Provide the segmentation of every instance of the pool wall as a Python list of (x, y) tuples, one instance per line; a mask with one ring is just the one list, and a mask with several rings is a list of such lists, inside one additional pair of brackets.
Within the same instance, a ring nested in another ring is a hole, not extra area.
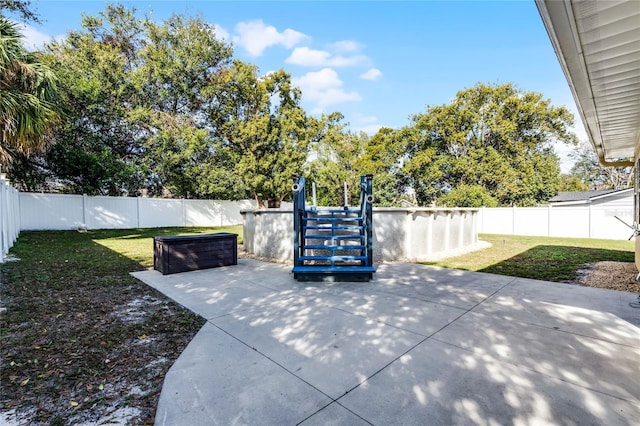
[[(478, 209), (464, 208), (373, 208), (373, 228), (374, 262), (407, 260), (412, 261), (431, 261), (473, 249), (478, 246), (477, 227), (477, 217)], [(291, 209), (259, 209), (241, 211), (244, 219), (243, 228), (244, 248), (248, 254), (273, 260), (289, 261), (293, 260), (293, 215)]]

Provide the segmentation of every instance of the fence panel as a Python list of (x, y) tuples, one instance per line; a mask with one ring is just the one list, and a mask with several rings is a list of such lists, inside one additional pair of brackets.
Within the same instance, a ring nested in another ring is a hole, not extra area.
[(83, 199), (83, 195), (50, 194), (30, 193), (19, 193), (20, 201), (19, 205), (22, 230), (67, 230), (76, 229), (85, 226)]
[(589, 223), (590, 219), (588, 206), (583, 207), (565, 207), (553, 208), (550, 217), (549, 232), (551, 236), (558, 237), (581, 238), (589, 238)]
[(137, 199), (139, 210), (139, 227), (143, 228), (166, 227), (173, 227), (184, 226), (184, 219), (183, 208), (184, 200), (176, 199), (140, 198)]
[(138, 227), (138, 217), (137, 202), (136, 198), (120, 197), (94, 196), (96, 197), (86, 197), (85, 205), (86, 213), (86, 225), (87, 229), (126, 229)]
[(529, 207), (527, 208), (517, 208), (513, 209), (513, 232), (515, 235), (538, 236), (545, 236), (549, 235), (549, 224), (548, 220), (549, 212), (549, 208), (545, 207)]
[(217, 200), (185, 200), (185, 226), (226, 226), (239, 224), (243, 224), (243, 219), (240, 210), (250, 209), (254, 207), (255, 203), (250, 200), (233, 201)]
[(508, 208), (501, 207), (497, 208), (482, 208), (479, 212), (479, 232), (493, 234), (513, 234), (514, 226), (513, 219), (514, 221), (513, 208), (507, 207)]
[(590, 233), (590, 238), (613, 239), (628, 239), (634, 231), (616, 218), (616, 216), (629, 225), (633, 225), (633, 209), (615, 206), (592, 206), (591, 210)]

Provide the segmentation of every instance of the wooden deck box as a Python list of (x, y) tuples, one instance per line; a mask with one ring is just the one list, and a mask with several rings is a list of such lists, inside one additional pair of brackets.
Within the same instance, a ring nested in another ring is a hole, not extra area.
[(175, 273), (204, 269), (237, 264), (237, 234), (227, 233), (217, 233), (212, 234), (181, 236), (162, 236), (154, 237), (154, 269), (159, 271), (164, 275)]

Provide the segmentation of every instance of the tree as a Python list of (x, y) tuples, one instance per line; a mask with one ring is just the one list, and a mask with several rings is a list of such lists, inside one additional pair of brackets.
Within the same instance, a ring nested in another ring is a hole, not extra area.
[(354, 166), (358, 175), (372, 174), (374, 178), (374, 199), (377, 206), (398, 206), (401, 200), (407, 198), (407, 189), (409, 185), (409, 179), (402, 169), (406, 147), (406, 140), (403, 136), (402, 131), (398, 131), (388, 128), (381, 128), (373, 137), (368, 139), (364, 147), (364, 153), (355, 160)]
[(145, 143), (144, 165), (154, 173), (153, 185), (148, 188), (154, 194), (169, 193), (176, 196), (191, 198), (245, 198), (248, 192), (235, 171), (236, 160), (224, 144), (221, 129), (229, 118), (226, 108), (233, 96), (227, 89), (227, 76), (232, 66), (232, 48), (215, 37), (215, 29), (200, 18), (187, 18), (175, 15), (161, 25), (148, 21), (148, 42), (138, 53), (140, 65), (135, 76), (140, 91), (144, 93), (144, 108), (140, 108), (137, 122), (148, 127), (149, 136)]
[(570, 155), (574, 162), (569, 174), (573, 177), (578, 179), (586, 185), (587, 189), (595, 190), (616, 189), (620, 189), (630, 187), (632, 182), (633, 174), (633, 167), (617, 167), (603, 166), (599, 162), (595, 151), (588, 142), (582, 141), (574, 150)]
[(558, 190), (560, 192), (585, 191), (589, 190), (589, 186), (583, 182), (580, 178), (566, 174), (561, 174), (560, 179), (560, 184)]
[(318, 121), (308, 116), (300, 105), (301, 91), (292, 85), (290, 74), (280, 70), (259, 78), (256, 66), (236, 61), (233, 66), (225, 72), (222, 82), (230, 95), (215, 116), (211, 118), (213, 123), (220, 115), (225, 119), (218, 125), (216, 133), (230, 152), (235, 162), (235, 171), (239, 179), (251, 192), (259, 207), (278, 207), (285, 198), (291, 194), (291, 175), (301, 173), (311, 145), (318, 137), (320, 126)]
[(341, 206), (345, 204), (344, 191), (344, 184), (347, 183), (347, 203), (353, 205), (357, 203), (360, 192), (360, 172), (357, 167), (358, 160), (365, 152), (365, 148), (369, 137), (363, 133), (356, 134), (345, 131), (346, 124), (342, 121), (344, 117), (339, 113), (333, 113), (322, 117), (322, 136), (314, 146), (312, 155), (314, 159), (308, 166), (309, 181), (315, 183), (317, 191), (317, 204), (323, 206)]
[(18, 15), (19, 19), (25, 22), (31, 21), (32, 22), (40, 22), (40, 19), (37, 13), (32, 9), (30, 0), (0, 0), (0, 13), (4, 14), (9, 13)]
[(404, 171), (410, 176), (418, 201), (422, 204), (430, 204), (459, 186), (466, 185), (467, 189), (480, 187), (500, 205), (534, 205), (547, 200), (556, 194), (559, 183), (559, 160), (552, 149), (555, 142), (574, 144), (577, 138), (569, 129), (574, 119), (566, 108), (553, 106), (539, 94), (521, 91), (511, 84), (495, 85), (479, 84), (471, 88), (461, 91), (449, 105), (429, 106), (425, 113), (415, 115), (412, 119), (413, 124), (403, 131), (407, 140), (407, 160), (404, 165)]
[(54, 42), (47, 47), (47, 61), (56, 72), (60, 80), (65, 117), (63, 124), (54, 135), (56, 142), (44, 156), (44, 162), (63, 191), (93, 195), (136, 195), (145, 178), (138, 167), (138, 157), (142, 149), (141, 137), (145, 130), (133, 124), (130, 118), (135, 108), (135, 88), (130, 74), (135, 65), (132, 53), (142, 42), (142, 23), (136, 20), (132, 11), (128, 11), (121, 7), (109, 6), (100, 18), (87, 16), (82, 19), (83, 31), (71, 31), (63, 41)]
[(15, 24), (0, 14), (0, 165), (7, 167), (17, 155), (28, 156), (30, 152), (43, 149), (49, 140), (52, 127), (58, 121), (57, 100), (58, 96), (56, 76), (48, 67), (38, 61), (38, 55), (25, 50), (21, 43), (22, 36)]

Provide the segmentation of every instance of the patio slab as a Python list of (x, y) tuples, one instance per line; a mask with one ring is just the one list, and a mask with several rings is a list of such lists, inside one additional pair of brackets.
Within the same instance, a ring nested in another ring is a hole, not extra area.
[(398, 263), (380, 265), (371, 283), (300, 283), (294, 280), (289, 267), (241, 258), (237, 266), (164, 276), (154, 271), (137, 272), (133, 275), (209, 320), (178, 359), (165, 379), (156, 417), (157, 425), (186, 424), (383, 424), (636, 424), (640, 414), (640, 310), (629, 307), (638, 298), (635, 294), (501, 276)]
[(258, 421), (263, 424), (297, 424), (333, 401), (328, 397), (258, 353), (207, 322), (168, 372), (156, 413), (156, 424), (169, 425), (254, 424)]

